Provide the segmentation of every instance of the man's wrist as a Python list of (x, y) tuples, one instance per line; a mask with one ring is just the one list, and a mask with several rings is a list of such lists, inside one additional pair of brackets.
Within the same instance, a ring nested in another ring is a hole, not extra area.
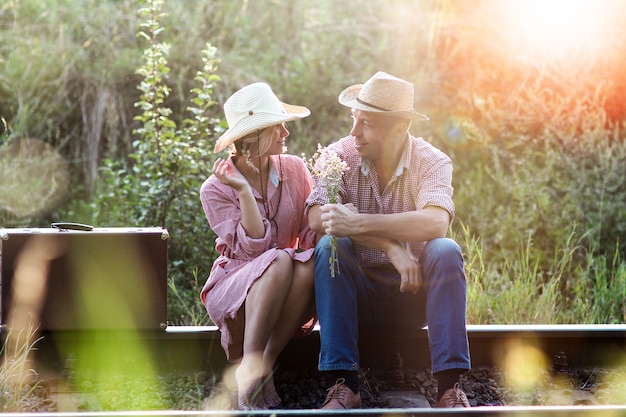
[(369, 229), (368, 227), (373, 220), (371, 217), (373, 215), (362, 213), (358, 213), (355, 217), (355, 223), (351, 234), (358, 235), (369, 235)]
[(396, 251), (400, 250), (404, 251), (404, 247), (400, 244), (400, 242), (387, 239), (384, 240), (385, 244), (385, 249), (383, 249), (387, 254), (387, 255), (391, 257)]

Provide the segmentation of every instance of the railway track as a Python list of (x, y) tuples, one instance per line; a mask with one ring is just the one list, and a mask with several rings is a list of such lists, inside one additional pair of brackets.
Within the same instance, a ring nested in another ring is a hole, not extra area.
[[(558, 365), (577, 367), (613, 367), (626, 361), (626, 325), (468, 325), (468, 336), (473, 366), (499, 367), (514, 354), (527, 351), (540, 352), (544, 358)], [(37, 353), (38, 359), (46, 363), (59, 364), (68, 358), (59, 355), (58, 345), (69, 347), (64, 356), (78, 354), (72, 351), (71, 346), (80, 346), (83, 341), (103, 347), (111, 343), (118, 351), (120, 344), (124, 345), (129, 338), (142, 340), (148, 346), (156, 361), (165, 370), (193, 370), (203, 369), (220, 372), (227, 363), (220, 345), (219, 332), (215, 326), (169, 326), (163, 331), (69, 331), (43, 332)], [(423, 329), (411, 334), (362, 334), (360, 342), (362, 366), (370, 368), (387, 367), (398, 354), (403, 358), (404, 366), (408, 368), (429, 368), (429, 358), (427, 330)], [(291, 341), (281, 355), (279, 362), (285, 367), (301, 369), (316, 367), (319, 348), (319, 334), (316, 328), (311, 335)]]
[[(538, 360), (547, 370), (557, 373), (572, 368), (614, 368), (626, 365), (626, 325), (469, 325), (468, 332), (473, 367), (512, 367), (526, 368), (536, 365)], [(162, 331), (68, 331), (42, 332), (33, 355), (36, 365), (61, 374), (72, 360), (88, 365), (98, 363), (87, 357), (95, 352), (115, 352), (116, 360), (121, 358), (130, 363), (137, 359), (133, 355), (148, 357), (160, 373), (179, 373), (203, 371), (215, 375), (221, 375), (228, 365), (220, 345), (219, 332), (214, 326), (170, 326)], [(427, 330), (423, 329), (412, 334), (362, 334), (360, 342), (362, 367), (375, 370), (390, 370), (399, 356), (405, 369), (429, 368)], [(490, 416), (626, 416), (626, 404), (609, 405), (561, 406), (482, 406), (463, 411), (463, 415)], [(314, 331), (311, 335), (291, 341), (281, 355), (279, 362), (280, 368), (302, 371), (313, 371), (316, 367), (319, 348), (319, 331)], [(89, 417), (133, 415), (178, 416), (279, 415), (337, 414), (313, 409), (303, 410), (277, 410), (244, 412), (219, 410), (183, 411), (88, 413)], [(460, 411), (410, 407), (406, 408), (391, 407), (343, 411), (342, 415), (384, 416), (458, 415)], [(35, 413), (39, 417), (45, 417), (47, 413)], [(52, 413), (59, 417), (64, 413)], [(138, 343), (144, 348), (137, 350)]]

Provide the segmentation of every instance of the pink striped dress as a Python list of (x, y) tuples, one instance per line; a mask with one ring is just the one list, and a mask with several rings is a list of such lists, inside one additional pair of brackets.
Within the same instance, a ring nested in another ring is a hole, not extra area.
[[(312, 187), (312, 178), (302, 159), (292, 155), (283, 154), (271, 156), (270, 180), (268, 186), (268, 204), (264, 204), (260, 194), (255, 189), (254, 194), (261, 214), (264, 218), (265, 234), (262, 238), (254, 239), (247, 236), (241, 224), (241, 214), (238, 192), (230, 186), (222, 184), (213, 174), (201, 186), (200, 197), (205, 214), (211, 228), (217, 236), (216, 247), (219, 256), (214, 262), (209, 276), (201, 292), (200, 297), (213, 323), (220, 329), (222, 346), (229, 361), (235, 361), (241, 358), (243, 340), (244, 318), (240, 311), (250, 288), (276, 258), (278, 249), (286, 250), (294, 261), (305, 262), (312, 258), (315, 244), (315, 232), (309, 228), (304, 206)], [(309, 330), (313, 324), (312, 320), (302, 324)]]

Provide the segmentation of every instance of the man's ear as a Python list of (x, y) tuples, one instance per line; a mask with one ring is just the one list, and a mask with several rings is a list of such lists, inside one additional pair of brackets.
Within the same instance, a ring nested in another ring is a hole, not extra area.
[(401, 119), (392, 126), (392, 128), (391, 132), (393, 136), (393, 137), (404, 136), (408, 131), (410, 127), (411, 123), (411, 119)]

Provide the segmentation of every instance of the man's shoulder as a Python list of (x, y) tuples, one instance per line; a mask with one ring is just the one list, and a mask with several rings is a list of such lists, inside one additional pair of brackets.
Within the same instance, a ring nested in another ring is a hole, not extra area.
[(411, 154), (413, 158), (423, 158), (431, 160), (435, 160), (439, 159), (450, 160), (449, 156), (444, 152), (429, 142), (428, 142), (421, 137), (416, 137), (409, 134), (409, 141), (411, 149), (412, 150)]

